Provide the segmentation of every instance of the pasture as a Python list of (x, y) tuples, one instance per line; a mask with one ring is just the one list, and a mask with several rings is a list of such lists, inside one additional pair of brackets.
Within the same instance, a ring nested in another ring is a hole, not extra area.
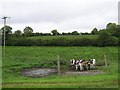
[(80, 39), (89, 38), (90, 39), (94, 39), (98, 37), (98, 35), (68, 35), (64, 36), (66, 35), (62, 35), (60, 36), (39, 36), (27, 37), (30, 39), (37, 40), (35, 39), (39, 40), (37, 39), (46, 40), (56, 39), (63, 38), (69, 40)]
[[(2, 61), (3, 88), (117, 88), (118, 86), (118, 48), (116, 47), (25, 47), (9, 46), (7, 47), (6, 48), (6, 53), (5, 57)], [(61, 69), (62, 71), (69, 70), (69, 65), (65, 64), (71, 59), (86, 59), (95, 58), (98, 63), (104, 62), (104, 54), (107, 53), (107, 63), (110, 65), (106, 66), (108, 67), (102, 66), (97, 67), (97, 70), (100, 70), (104, 72), (104, 74), (94, 75), (89, 76), (79, 75), (67, 75), (61, 74), (63, 75), (59, 76), (56, 74), (49, 76), (36, 78), (28, 77), (21, 75), (21, 70), (28, 68), (27, 69), (38, 67), (45, 68), (55, 68), (56, 66), (57, 65), (50, 62), (57, 60), (57, 55), (60, 55), (60, 59), (62, 60), (63, 64), (61, 65)]]

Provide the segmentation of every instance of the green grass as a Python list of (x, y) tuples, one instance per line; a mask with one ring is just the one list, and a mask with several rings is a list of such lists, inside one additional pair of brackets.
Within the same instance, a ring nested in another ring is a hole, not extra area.
[(66, 38), (68, 40), (72, 40), (80, 38), (80, 39), (85, 38), (94, 39), (98, 36), (96, 35), (70, 35), (66, 36), (37, 36), (33, 37), (29, 37), (27, 38), (31, 39), (35, 40), (33, 39), (37, 40), (35, 39), (48, 40), (61, 38), (65, 38), (64, 39)]
[[(57, 88), (55, 87), (64, 88), (117, 88), (118, 86), (118, 48), (116, 47), (6, 47), (6, 55), (4, 60), (3, 58), (3, 67), (2, 65), (3, 71), (3, 88)], [(109, 66), (105, 67), (104, 66), (100, 67), (97, 67), (97, 69), (101, 70), (106, 73), (100, 75), (88, 76), (73, 76), (65, 75), (59, 76), (55, 75), (39, 78), (35, 78), (27, 77), (20, 75), (20, 70), (24, 69), (25, 68), (29, 68), (35, 66), (41, 66), (41, 63), (46, 63), (47, 61), (47, 64), (42, 67), (52, 67), (52, 65), (48, 63), (50, 62), (57, 59), (57, 55), (60, 55), (61, 59), (67, 61), (73, 58), (78, 59), (82, 58), (84, 59), (95, 58), (97, 62), (104, 62), (104, 57), (103, 57), (106, 52), (107, 54), (107, 61), (109, 64)]]
[(60, 87), (69, 88), (67, 87), (72, 88), (78, 87), (85, 88), (87, 85), (87, 88), (94, 87), (102, 88), (103, 86), (103, 88), (108, 87), (112, 87), (109, 85), (113, 85), (111, 86), (114, 87), (112, 86), (117, 87), (117, 75), (113, 76), (114, 75), (98, 75), (96, 76), (81, 76), (83, 77), (79, 76), (50, 76), (45, 78), (31, 79), (29, 78), (20, 82), (21, 81), (17, 82), (12, 82), (4, 84), (6, 87), (8, 84), (8, 87), (25, 87), (23, 88), (27, 87), (42, 88), (42, 87), (47, 88)]

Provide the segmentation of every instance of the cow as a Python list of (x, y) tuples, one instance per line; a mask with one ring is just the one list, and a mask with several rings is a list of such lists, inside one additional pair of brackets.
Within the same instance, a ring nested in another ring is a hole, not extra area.
[(71, 64), (69, 65), (75, 65), (76, 64), (76, 60), (74, 59), (72, 59), (70, 60)]
[(82, 69), (80, 70), (88, 70), (89, 67), (88, 62), (87, 60), (81, 60), (81, 63), (80, 61)]
[(76, 60), (75, 59), (71, 59), (70, 62), (70, 67), (73, 69), (77, 68), (76, 67)]
[(89, 59), (88, 63), (89, 67), (89, 69), (95, 69), (96, 67), (96, 60), (94, 59)]
[(75, 70), (78, 70), (79, 64), (79, 60), (72, 59), (70, 60), (71, 64), (70, 64), (72, 67), (75, 66)]
[(76, 64), (75, 65), (76, 71), (80, 68), (81, 70), (81, 64), (79, 60), (76, 60)]
[(88, 61), (84, 60), (77, 60), (74, 59), (70, 60), (71, 64), (69, 65), (74, 66), (75, 66), (75, 70), (81, 69), (80, 70), (80, 71), (87, 70), (88, 70), (89, 66), (88, 68)]
[(83, 60), (80, 60), (79, 63), (80, 71), (84, 70), (83, 69), (83, 63), (82, 65)]
[(79, 60), (71, 59), (70, 62), (71, 62), (70, 66), (73, 67), (74, 65), (76, 72), (79, 68), (79, 65), (81, 69), (82, 68)]

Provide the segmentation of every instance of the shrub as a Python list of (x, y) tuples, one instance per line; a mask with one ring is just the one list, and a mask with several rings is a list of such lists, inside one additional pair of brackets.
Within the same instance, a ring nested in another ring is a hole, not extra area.
[[(118, 44), (118, 38), (113, 36), (110, 36), (108, 33), (104, 32), (103, 33), (98, 36), (99, 37), (93, 38), (86, 37), (78, 38), (80, 37), (76, 38), (72, 38), (68, 36), (69, 37), (59, 37), (47, 39), (40, 39), (42, 38), (38, 39), (33, 39), (25, 37), (23, 37), (15, 38), (15, 37), (7, 39), (6, 41), (6, 45), (9, 46), (117, 46)], [(119, 41), (119, 46), (120, 44), (120, 39)]]

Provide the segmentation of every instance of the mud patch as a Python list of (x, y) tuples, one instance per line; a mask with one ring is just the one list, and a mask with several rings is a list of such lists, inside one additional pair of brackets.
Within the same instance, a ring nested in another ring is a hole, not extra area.
[[(31, 69), (27, 70), (28, 69), (21, 71), (21, 73), (22, 75), (35, 78), (47, 76), (55, 74), (57, 75), (58, 74), (56, 69), (42, 68), (33, 68), (35, 69)], [(87, 75), (93, 75), (104, 74), (103, 71), (97, 70), (90, 70), (88, 71), (67, 71), (61, 72), (61, 75), (80, 75), (78, 76)]]
[(36, 78), (37, 77), (42, 77), (51, 75), (57, 73), (57, 70), (55, 69), (49, 69), (43, 68), (45, 69), (38, 68), (40, 69), (29, 70), (25, 70), (21, 72), (22, 75)]
[(87, 71), (69, 71), (65, 72), (65, 75), (94, 75), (103, 74), (103, 71), (95, 70), (91, 70)]

